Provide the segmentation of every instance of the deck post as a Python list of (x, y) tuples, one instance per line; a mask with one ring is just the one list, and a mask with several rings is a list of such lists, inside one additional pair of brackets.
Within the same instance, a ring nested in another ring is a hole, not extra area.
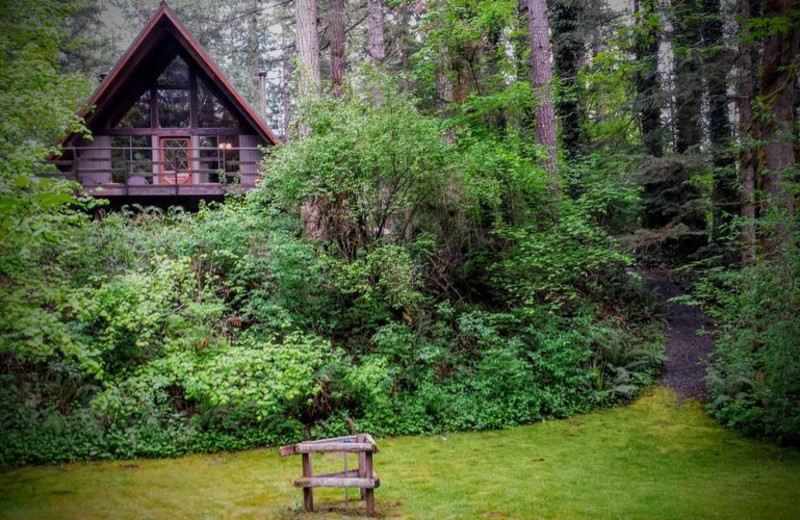
[[(312, 458), (312, 453), (302, 453), (302, 465), (303, 477), (311, 479), (313, 477)], [(313, 512), (314, 507), (313, 498), (313, 487), (303, 487), (304, 497), (304, 507), (306, 511)]]
[[(367, 515), (372, 516), (375, 512), (374, 489), (370, 487), (371, 488), (361, 489), (365, 496), (366, 510)], [(371, 477), (373, 473), (373, 469), (372, 452), (364, 452), (365, 464), (365, 473)]]

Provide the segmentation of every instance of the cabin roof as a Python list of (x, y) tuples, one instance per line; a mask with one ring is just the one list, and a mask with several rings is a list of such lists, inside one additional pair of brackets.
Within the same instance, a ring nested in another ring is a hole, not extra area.
[[(270, 144), (278, 144), (277, 138), (257, 114), (241, 96), (173, 11), (162, 1), (158, 10), (137, 36), (106, 77), (98, 86), (90, 98), (82, 114), (88, 127), (93, 130), (102, 122), (108, 120), (120, 106), (128, 106), (133, 103), (141, 85), (150, 80), (166, 66), (176, 54), (193, 63), (212, 83), (240, 117), (253, 131)], [(71, 133), (65, 140), (68, 144), (79, 136)]]

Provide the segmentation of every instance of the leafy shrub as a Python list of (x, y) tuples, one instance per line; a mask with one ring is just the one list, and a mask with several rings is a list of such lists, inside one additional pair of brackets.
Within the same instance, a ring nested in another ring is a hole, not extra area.
[(568, 208), (553, 222), (539, 222), (522, 227), (501, 229), (497, 234), (510, 243), (508, 249), (494, 268), (494, 280), (505, 288), (517, 304), (528, 306), (546, 305), (555, 310), (563, 309), (567, 312), (581, 302), (581, 298), (598, 295), (602, 288), (603, 274), (630, 262), (629, 258), (615, 251), (610, 237), (579, 212)]
[(800, 352), (798, 345), (800, 322), (797, 311), (800, 306), (800, 249), (794, 245), (757, 264), (737, 271), (713, 269), (695, 290), (708, 305), (709, 311), (718, 324), (714, 356), (708, 370), (708, 383), (712, 401), (709, 406), (713, 414), (725, 425), (752, 435), (767, 437), (788, 443), (800, 443)]

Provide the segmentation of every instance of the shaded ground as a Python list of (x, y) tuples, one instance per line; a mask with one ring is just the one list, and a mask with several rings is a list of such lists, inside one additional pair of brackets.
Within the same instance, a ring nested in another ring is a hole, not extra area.
[(713, 342), (710, 334), (698, 335), (698, 330), (710, 330), (711, 324), (699, 308), (667, 301), (684, 293), (668, 279), (666, 272), (650, 271), (644, 273), (646, 285), (665, 302), (668, 318), (666, 330), (667, 346), (667, 360), (661, 380), (665, 385), (675, 390), (679, 400), (691, 398), (704, 402), (708, 400), (707, 390), (704, 382), (705, 372), (704, 362), (713, 351)]

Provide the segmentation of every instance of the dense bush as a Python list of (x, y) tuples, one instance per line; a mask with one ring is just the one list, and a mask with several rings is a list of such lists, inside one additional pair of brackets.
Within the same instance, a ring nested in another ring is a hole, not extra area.
[(715, 353), (709, 368), (708, 383), (712, 398), (710, 410), (725, 425), (755, 435), (795, 444), (800, 442), (800, 319), (797, 311), (800, 306), (800, 249), (792, 245), (755, 265), (736, 270), (713, 269), (696, 287), (696, 292), (703, 300), (718, 325)]
[[(306, 437), (365, 430), (384, 435), (495, 428), (571, 414), (628, 399), (651, 381), (661, 361), (659, 335), (648, 328), (653, 313), (610, 236), (598, 226), (588, 200), (549, 202), (543, 176), (516, 137), (496, 140), (495, 154), (469, 135), (450, 145), (438, 120), (419, 115), (412, 101), (380, 81), (382, 110), (362, 95), (322, 103), (311, 118), (312, 134), (298, 145), (284, 147), (269, 157), (264, 182), (254, 193), (196, 213), (130, 208), (93, 219), (79, 212), (65, 213), (49, 234), (14, 238), (21, 247), (1, 254), (0, 377), (0, 464), (104, 458), (167, 456), (277, 444)], [(301, 210), (310, 199), (322, 204), (324, 233), (308, 238)]]
[[(476, 303), (436, 301), (425, 291), (424, 266), (415, 247), (383, 244), (349, 262), (309, 244), (299, 237), (297, 222), (261, 209), (259, 204), (232, 203), (215, 210), (204, 209), (196, 215), (116, 215), (74, 227), (71, 245), (55, 257), (59, 273), (69, 268), (76, 278), (63, 279), (57, 293), (67, 295), (57, 302), (17, 305), (33, 315), (25, 321), (12, 314), (4, 316), (2, 436), (2, 463), (171, 455), (276, 444), (305, 437), (364, 429), (385, 435), (500, 427), (552, 417), (561, 417), (627, 398), (649, 382), (660, 361), (658, 347), (637, 358), (644, 334), (634, 322), (598, 321), (587, 298), (591, 292), (561, 295), (573, 303), (565, 316), (535, 299), (505, 308), (482, 308)], [(124, 258), (129, 244), (149, 235), (176, 239), (157, 254), (108, 263), (105, 270), (96, 258)], [(532, 278), (526, 290), (531, 294), (541, 291), (542, 302), (559, 290)], [(97, 255), (74, 255), (75, 240), (97, 249)], [(112, 235), (119, 238), (102, 243), (90, 238)], [(4, 296), (19, 299), (24, 285)], [(611, 353), (609, 345), (635, 354)]]

